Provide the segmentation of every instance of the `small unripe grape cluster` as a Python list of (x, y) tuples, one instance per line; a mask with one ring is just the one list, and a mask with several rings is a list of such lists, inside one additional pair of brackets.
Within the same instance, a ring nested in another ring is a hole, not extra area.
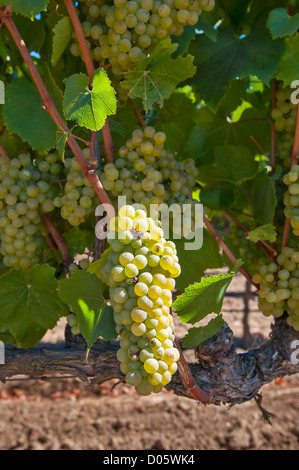
[(289, 172), (283, 176), (283, 183), (287, 186), (287, 190), (284, 195), (284, 201), (285, 206), (284, 213), (286, 217), (290, 219), (291, 224), (294, 235), (299, 236), (299, 179), (299, 165), (293, 165), (290, 172)]
[(229, 237), (227, 243), (232, 246), (232, 250), (235, 256), (243, 260), (244, 261), (246, 270), (252, 275), (258, 273), (261, 266), (267, 262), (267, 258), (258, 245), (249, 240), (245, 235), (244, 230), (232, 223), (229, 230)]
[[(141, 203), (148, 211), (151, 205), (166, 203), (168, 206), (176, 204), (176, 208), (187, 220), (182, 222), (186, 229), (190, 223), (190, 232), (195, 230), (195, 206), (198, 202), (192, 198), (192, 193), (195, 186), (197, 171), (193, 159), (188, 159), (184, 162), (178, 162), (172, 153), (165, 150), (164, 145), (166, 141), (166, 136), (164, 132), (156, 131), (154, 127), (148, 126), (143, 129), (138, 128), (133, 131), (131, 138), (127, 140), (126, 145), (119, 149), (119, 157), (114, 164), (110, 163), (106, 164), (100, 176), (102, 183), (112, 200), (120, 196), (126, 197), (127, 204)], [(171, 211), (170, 223), (175, 216)], [(181, 231), (181, 224), (176, 230)], [(191, 210), (187, 210), (189, 205)]]
[(280, 157), (284, 166), (289, 167), (291, 162), (291, 153), (293, 145), (296, 120), (297, 106), (291, 102), (292, 89), (288, 87), (283, 87), (280, 83), (276, 95), (276, 107), (272, 111), (272, 117), (275, 122), (275, 127), (278, 137), (277, 148)]
[(119, 211), (119, 215), (111, 220), (107, 237), (111, 251), (108, 256), (108, 260), (101, 270), (101, 275), (109, 287), (110, 299), (114, 314), (116, 329), (120, 337), (120, 348), (117, 353), (121, 370), (126, 376), (126, 382), (134, 387), (141, 396), (159, 392), (171, 381), (171, 377), (176, 372), (179, 352), (174, 346), (174, 324), (170, 309), (172, 304), (172, 292), (175, 287), (175, 278), (179, 276), (181, 271), (174, 243), (165, 239), (159, 222), (147, 217), (147, 212), (143, 209), (136, 209), (131, 205), (125, 205)]
[(259, 285), (259, 307), (265, 316), (273, 315), (275, 318), (279, 318), (286, 312), (288, 315), (287, 322), (297, 331), (299, 331), (299, 250), (289, 247), (285, 247), (277, 258), (277, 263), (271, 263), (263, 265), (260, 269), (260, 273), (253, 276), (253, 281)]
[(67, 316), (67, 322), (71, 329), (72, 334), (75, 335), (79, 335), (80, 333), (80, 329), (76, 315), (75, 315), (71, 313)]
[(53, 201), (55, 194), (55, 189), (51, 182), (58, 179), (63, 172), (63, 165), (58, 161), (56, 154), (52, 153), (47, 155), (43, 158), (22, 153), (15, 158), (0, 157), (0, 237), (1, 247), (0, 251), (3, 257), (3, 262), (6, 267), (28, 268), (35, 264), (39, 263), (43, 251), (47, 246), (45, 239), (42, 235), (40, 227), (42, 214), (52, 212), (55, 208)]
[[(119, 74), (132, 68), (138, 60), (145, 57), (154, 50), (159, 41), (166, 39), (173, 35), (181, 36), (186, 25), (195, 25), (198, 21), (199, 16), (203, 10), (208, 11), (212, 10), (215, 4), (215, 0), (167, 0), (163, 2), (156, 0), (116, 0), (112, 1), (96, 0), (81, 0), (79, 4), (81, 21), (84, 33), (91, 51), (92, 58), (97, 62), (108, 61), (111, 65), (113, 74)], [(70, 50), (73, 55), (77, 56), (81, 55), (80, 47), (74, 35), (75, 42), (72, 43)]]
[[(84, 222), (88, 216), (94, 212), (97, 202), (96, 195), (87, 178), (83, 174), (81, 166), (75, 157), (65, 158), (66, 180), (67, 180), (64, 186), (63, 194), (56, 197), (53, 202), (55, 206), (60, 209), (61, 217), (69, 222), (73, 226), (78, 226)], [(86, 158), (90, 159), (90, 152), (87, 147), (83, 152)]]

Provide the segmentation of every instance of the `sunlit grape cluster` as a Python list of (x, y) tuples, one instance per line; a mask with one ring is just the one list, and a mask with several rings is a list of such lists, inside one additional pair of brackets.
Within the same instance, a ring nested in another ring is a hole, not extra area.
[(286, 186), (287, 184), (287, 190), (284, 195), (284, 202), (285, 206), (284, 212), (285, 216), (289, 218), (291, 223), (292, 228), (294, 235), (299, 236), (299, 179), (299, 165), (294, 165), (289, 173), (285, 174), (283, 177), (283, 181)]
[(260, 269), (260, 273), (253, 276), (253, 281), (259, 285), (259, 307), (265, 316), (273, 315), (276, 318), (280, 318), (286, 311), (288, 315), (287, 322), (297, 331), (299, 331), (299, 250), (289, 247), (285, 247), (277, 258), (277, 263), (271, 263), (263, 265)]
[(275, 126), (277, 137), (277, 150), (284, 166), (290, 167), (291, 159), (291, 154), (293, 145), (296, 120), (297, 106), (291, 102), (291, 98), (292, 90), (288, 87), (283, 88), (281, 84), (279, 84), (276, 96), (276, 107), (272, 111), (272, 117), (275, 122)]
[[(195, 205), (199, 202), (191, 198), (195, 186), (197, 171), (193, 159), (188, 159), (184, 162), (178, 162), (172, 153), (165, 150), (164, 145), (166, 138), (165, 133), (149, 126), (144, 129), (134, 129), (131, 138), (127, 140), (126, 145), (119, 149), (119, 157), (114, 164), (110, 163), (106, 164), (100, 178), (105, 189), (109, 194), (112, 200), (120, 196), (126, 197), (127, 204), (140, 203), (148, 209), (153, 205), (160, 205), (165, 203), (169, 206), (176, 205), (178, 211), (190, 219), (190, 231), (195, 231)], [(181, 225), (177, 231), (181, 234)], [(190, 211), (186, 210), (190, 205)]]
[(126, 376), (127, 383), (135, 387), (136, 391), (141, 395), (160, 392), (171, 380), (172, 375), (176, 372), (179, 353), (174, 346), (174, 324), (170, 309), (172, 302), (172, 292), (175, 287), (175, 279), (179, 276), (181, 271), (174, 243), (165, 239), (164, 234), (159, 222), (147, 217), (147, 212), (143, 209), (136, 209), (129, 204), (120, 208), (118, 217), (111, 220), (107, 238), (111, 251), (108, 256), (108, 260), (101, 270), (101, 275), (109, 287), (110, 298), (117, 330), (120, 337), (120, 348), (117, 353), (121, 370)]
[[(60, 208), (61, 217), (69, 222), (73, 226), (77, 226), (83, 223), (90, 214), (94, 213), (95, 208), (98, 203), (95, 193), (88, 180), (83, 174), (81, 166), (75, 157), (65, 158), (66, 180), (64, 185), (62, 194), (55, 197), (53, 202), (55, 207)], [(90, 151), (87, 147), (83, 152), (86, 158), (90, 159)]]
[[(111, 65), (113, 74), (119, 74), (132, 68), (138, 60), (145, 57), (153, 51), (159, 41), (166, 39), (172, 35), (181, 36), (185, 25), (196, 25), (202, 10), (209, 11), (213, 9), (216, 0), (167, 0), (163, 2), (158, 0), (116, 0), (112, 1), (98, 0), (80, 0), (79, 4), (82, 26), (90, 48), (93, 60), (102, 64), (106, 61)], [(81, 56), (81, 51), (79, 45), (74, 34), (74, 41), (69, 49), (74, 56)]]
[(28, 268), (35, 264), (40, 262), (40, 258), (46, 245), (45, 239), (41, 233), (40, 227), (42, 214), (52, 212), (55, 208), (53, 202), (55, 191), (51, 183), (59, 178), (63, 171), (63, 165), (57, 161), (57, 155), (52, 153), (43, 158), (36, 157), (32, 159), (30, 155), (23, 153), (14, 158), (0, 157), (0, 238), (1, 246), (0, 251), (3, 257), (4, 266), (13, 267)]

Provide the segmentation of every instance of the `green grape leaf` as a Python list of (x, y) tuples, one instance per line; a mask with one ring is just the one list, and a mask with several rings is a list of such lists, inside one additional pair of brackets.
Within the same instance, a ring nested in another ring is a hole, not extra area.
[(239, 185), (242, 181), (254, 177), (258, 170), (258, 164), (251, 153), (246, 147), (242, 146), (224, 145), (223, 147), (214, 147), (215, 163), (212, 165), (206, 165), (199, 167), (197, 179), (209, 185), (209, 188), (218, 188), (221, 186), (225, 186), (228, 184), (234, 184)]
[(56, 148), (60, 155), (63, 162), (65, 161), (65, 149), (67, 141), (72, 132), (73, 131), (66, 132), (62, 129), (61, 128), (57, 130), (56, 135)]
[(87, 345), (86, 358), (86, 362), (87, 362), (89, 351), (92, 346), (100, 336), (104, 337), (107, 340), (115, 339), (117, 334), (115, 330), (115, 324), (112, 322), (113, 318), (113, 310), (111, 306), (104, 304), (101, 310), (96, 314), (94, 310), (90, 309), (87, 304), (83, 299), (79, 299), (78, 304), (81, 310), (81, 314), (77, 313), (78, 323), (79, 323), (80, 331), (82, 335), (86, 341)]
[(273, 221), (274, 214), (277, 203), (276, 190), (275, 182), (278, 176), (276, 172), (273, 176), (269, 176), (266, 172), (262, 172), (264, 171), (258, 173), (256, 177), (251, 181), (250, 188), (250, 193), (254, 201), (253, 206), (253, 214), (256, 224), (261, 225), (267, 224), (271, 224)]
[(45, 85), (50, 95), (54, 102), (56, 107), (61, 115), (63, 115), (63, 93), (62, 91), (57, 84), (52, 74), (48, 64), (47, 63), (43, 63), (40, 72)]
[(76, 226), (77, 227), (73, 227), (65, 233), (63, 235), (64, 238), (69, 251), (71, 255), (71, 257), (73, 257), (77, 254), (83, 254), (88, 246), (89, 243), (87, 234), (80, 228)]
[(203, 278), (201, 281), (188, 286), (183, 294), (179, 295), (173, 304), (173, 307), (182, 322), (194, 324), (204, 318), (211, 313), (220, 313), (222, 306), (225, 293), (232, 279), (243, 263), (240, 259), (231, 271), (226, 274), (213, 275)]
[(71, 277), (59, 282), (59, 297), (71, 307), (72, 312), (76, 314), (81, 332), (86, 342), (88, 350), (100, 335), (107, 341), (117, 337), (114, 320), (112, 312), (112, 308), (107, 306), (104, 300), (103, 293), (106, 287), (96, 275), (84, 270), (79, 270), (72, 273)]
[[(44, 44), (45, 43), (46, 35), (45, 27), (43, 22), (39, 20), (35, 19), (33, 21), (21, 15), (13, 15), (13, 20), (17, 28), (21, 33), (26, 46), (30, 52), (32, 51), (39, 52)], [(10, 54), (12, 53), (11, 49), (15, 50), (15, 54), (20, 53), (15, 43), (11, 37), (9, 40)], [(22, 57), (18, 58), (22, 64)]]
[(189, 329), (187, 333), (182, 342), (182, 346), (186, 348), (193, 348), (215, 335), (221, 328), (225, 323), (221, 313), (214, 318), (211, 319), (208, 324), (204, 326), (194, 327)]
[(256, 229), (252, 230), (248, 232), (248, 237), (252, 242), (256, 243), (260, 240), (266, 241), (275, 242), (277, 236), (276, 229), (273, 225), (269, 223), (270, 224), (265, 224), (256, 228)]
[(245, 37), (237, 37), (233, 31), (229, 29), (218, 31), (217, 41), (213, 42), (203, 34), (197, 36), (192, 42), (189, 48), (189, 53), (195, 57), (194, 64), (197, 68), (197, 74), (188, 82), (193, 85), (196, 92), (200, 94), (206, 103), (215, 111), (218, 107), (231, 81), (237, 77), (244, 78), (253, 75), (261, 79), (265, 84), (269, 85), (271, 79), (276, 71), (282, 53), (284, 49), (284, 41), (280, 39), (273, 40), (268, 30), (264, 26), (256, 28)]
[(92, 274), (96, 274), (104, 283), (105, 281), (101, 275), (101, 270), (104, 265), (108, 262), (108, 258), (109, 254), (112, 252), (112, 248), (110, 245), (102, 254), (99, 260), (96, 261), (90, 264), (88, 268), (88, 272)]
[(176, 36), (172, 36), (172, 42), (178, 45), (178, 46), (177, 50), (173, 53), (173, 57), (176, 58), (180, 56), (183, 56), (188, 50), (189, 46), (191, 42), (195, 37), (196, 33), (195, 26), (186, 26), (185, 25), (184, 30), (182, 35), (178, 37)]
[(3, 108), (3, 115), (5, 124), (10, 131), (19, 135), (22, 139), (30, 144), (32, 148), (41, 152), (49, 151), (55, 147), (56, 135), (57, 127), (48, 112), (44, 109), (42, 100), (39, 93), (35, 87), (23, 77), (12, 82), (6, 87), (5, 94), (6, 102)]
[(228, 87), (226, 92), (220, 103), (217, 114), (222, 116), (226, 118), (228, 116), (232, 113), (237, 110), (238, 110), (241, 116), (243, 110), (239, 110), (240, 106), (248, 105), (246, 101), (248, 98), (248, 89), (250, 85), (248, 77), (244, 79), (233, 79)]
[(173, 55), (174, 59), (179, 56), (183, 56), (188, 50), (189, 46), (191, 42), (196, 36), (196, 34), (203, 33), (214, 42), (217, 40), (217, 35), (218, 33), (216, 28), (211, 24), (199, 18), (197, 24), (193, 26), (188, 25), (184, 27), (183, 35), (179, 36), (171, 36), (172, 42), (178, 44), (178, 48)]
[(157, 46), (155, 50), (150, 56), (138, 61), (134, 70), (127, 72), (124, 76), (125, 80), (122, 82), (122, 86), (127, 89), (129, 96), (133, 99), (138, 98), (142, 99), (145, 111), (149, 111), (156, 102), (162, 108), (165, 99), (169, 97), (179, 83), (194, 75), (196, 70), (193, 64), (193, 57), (189, 54), (183, 58), (178, 58), (174, 59), (170, 57), (178, 49), (178, 44), (173, 44), (168, 39), (160, 42)]
[(203, 206), (215, 210), (222, 210), (226, 211), (235, 201), (234, 186), (230, 185), (221, 188), (218, 187), (209, 189), (203, 188), (200, 192), (200, 200)]
[[(238, 146), (241, 145), (246, 147), (251, 153), (255, 155), (257, 151), (256, 145), (251, 138), (253, 135), (266, 152), (270, 152), (271, 132), (271, 128), (268, 122), (262, 121), (266, 117), (265, 110), (256, 109), (256, 108), (247, 109), (243, 112), (241, 121), (236, 123), (228, 121), (227, 117), (213, 113), (207, 106), (197, 110), (194, 119), (195, 124), (189, 136), (184, 148), (184, 152), (196, 159), (200, 165), (207, 164), (211, 164), (211, 158), (215, 147), (229, 144)], [(221, 103), (219, 110), (221, 110)]]
[(49, 2), (49, 0), (10, 0), (9, 2), (6, 0), (0, 0), (0, 6), (4, 6), (9, 4), (13, 9), (15, 13), (19, 13), (25, 16), (33, 19), (35, 15), (36, 15), (42, 11), (47, 9), (47, 6)]
[(287, 10), (283, 8), (278, 8), (271, 11), (268, 17), (267, 22), (267, 26), (269, 29), (273, 38), (275, 39), (281, 37), (293, 35), (295, 33), (296, 33), (299, 27), (299, 15), (298, 13), (292, 16), (289, 16)]
[(53, 40), (52, 56), (51, 61), (53, 66), (55, 66), (68, 46), (72, 38), (73, 29), (71, 21), (68, 16), (64, 16), (55, 26), (53, 30), (54, 35)]
[(69, 77), (66, 82), (66, 89), (64, 97), (64, 111), (67, 119), (75, 120), (81, 126), (93, 131), (98, 131), (104, 126), (107, 116), (115, 114), (117, 104), (114, 90), (106, 73), (103, 69), (99, 68), (94, 72), (93, 79), (93, 88), (90, 90), (88, 76), (82, 73), (75, 74)]
[(24, 348), (28, 347), (32, 347), (41, 339), (48, 329), (54, 328), (59, 318), (68, 314), (68, 308), (59, 298), (57, 292), (57, 282), (54, 276), (55, 269), (46, 264), (39, 266), (37, 265), (28, 270), (14, 269), (0, 277), (0, 330), (8, 330)]
[[(207, 230), (203, 228), (203, 243), (201, 248), (197, 250), (187, 250), (185, 244), (187, 240), (183, 239), (172, 239), (175, 243), (179, 260), (181, 267), (181, 274), (176, 280), (176, 288), (183, 292), (187, 286), (197, 281), (203, 276), (206, 269), (213, 268), (221, 268), (223, 265), (223, 258), (220, 253), (218, 244), (216, 242)], [(194, 241), (190, 239), (188, 243)]]
[(162, 131), (167, 135), (167, 139), (165, 143), (165, 148), (174, 154), (178, 159), (182, 158), (183, 160), (185, 155), (190, 156), (189, 154), (184, 152), (184, 147), (188, 139), (191, 130), (193, 126), (193, 120), (196, 110), (196, 104), (183, 93), (175, 93), (167, 100), (165, 100), (163, 108), (159, 109), (159, 115), (160, 119), (155, 127), (158, 131)]
[(284, 86), (290, 85), (293, 81), (298, 80), (299, 72), (298, 52), (299, 50), (299, 32), (293, 36), (285, 39), (286, 49), (282, 56), (277, 69), (276, 78), (284, 82)]
[(12, 334), (8, 332), (8, 330), (4, 332), (0, 332), (0, 341), (4, 343), (8, 343), (12, 344), (16, 343), (16, 340)]

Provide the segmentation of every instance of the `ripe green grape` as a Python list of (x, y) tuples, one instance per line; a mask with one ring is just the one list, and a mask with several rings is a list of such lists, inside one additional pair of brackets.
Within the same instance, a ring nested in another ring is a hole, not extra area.
[[(53, 199), (54, 206), (60, 209), (61, 216), (69, 222), (73, 226), (78, 226), (85, 222), (90, 215), (94, 212), (97, 203), (97, 199), (95, 196), (95, 191), (90, 187), (88, 179), (83, 175), (81, 167), (76, 158), (72, 157), (73, 158), (66, 158), (65, 163), (66, 181), (62, 193), (57, 197)], [(90, 158), (90, 153), (88, 148), (82, 149), (88, 161)]]
[(57, 162), (57, 157), (54, 153), (42, 156), (36, 155), (31, 156), (23, 153), (9, 160), (5, 157), (0, 156), (0, 205), (1, 211), (0, 224), (2, 229), (0, 233), (0, 252), (3, 257), (4, 266), (26, 269), (39, 262), (48, 249), (46, 239), (42, 236), (41, 223), (41, 215), (52, 212), (55, 208), (53, 201), (55, 189), (53, 182), (60, 173), (63, 177), (63, 165)]
[(274, 119), (277, 138), (277, 149), (281, 160), (284, 166), (290, 168), (292, 147), (293, 147), (294, 133), (296, 122), (296, 114), (297, 106), (291, 102), (292, 89), (289, 87), (283, 87), (282, 82), (279, 82), (276, 94), (276, 106), (272, 111), (272, 119)]
[(287, 322), (297, 330), (299, 323), (299, 272), (297, 260), (299, 259), (299, 249), (296, 250), (290, 247), (285, 247), (277, 258), (277, 263), (271, 263), (261, 266), (260, 271), (253, 276), (253, 281), (259, 284), (259, 307), (265, 316), (273, 315), (276, 319), (280, 317), (285, 313), (288, 314)]
[[(108, 260), (101, 270), (101, 275), (109, 287), (110, 297), (118, 332), (121, 338), (120, 345), (117, 355), (120, 362), (120, 369), (126, 376), (127, 383), (135, 387), (138, 394), (145, 395), (157, 392), (170, 382), (172, 376), (177, 370), (176, 363), (179, 359), (179, 353), (174, 346), (174, 324), (170, 309), (172, 302), (172, 291), (175, 287), (175, 280), (170, 273), (161, 266), (162, 256), (152, 254), (151, 249), (153, 242), (150, 232), (136, 232), (136, 227), (140, 227), (142, 221), (148, 222), (145, 229), (149, 228), (147, 213), (144, 209), (136, 209), (131, 205), (126, 205), (121, 208), (118, 216), (111, 220), (109, 225), (113, 232), (108, 238), (112, 251), (108, 256)], [(163, 231), (151, 220), (151, 227), (156, 238), (159, 234), (159, 243), (163, 246), (170, 242), (173, 259), (177, 260), (175, 244), (164, 239)], [(123, 243), (121, 235), (123, 226), (132, 226), (131, 231), (133, 237), (129, 243)], [(148, 261), (152, 255), (157, 257), (154, 269)], [(120, 267), (125, 276), (118, 277)], [(119, 244), (123, 247), (119, 251)], [(115, 268), (118, 273), (115, 277)], [(126, 220), (131, 219), (131, 224)], [(112, 240), (117, 235), (117, 240)]]
[[(194, 187), (197, 170), (192, 159), (188, 159), (183, 163), (176, 160), (172, 153), (165, 151), (164, 146), (167, 137), (164, 132), (158, 131), (148, 125), (145, 129), (136, 129), (132, 132), (132, 136), (119, 151), (119, 157), (114, 164), (106, 165), (100, 177), (113, 202), (119, 195), (126, 196), (128, 205), (138, 202), (149, 210), (151, 205), (157, 204), (158, 206), (165, 203), (168, 205), (175, 204), (177, 212), (176, 217), (173, 211), (170, 211), (170, 224), (176, 233), (186, 236), (197, 228), (199, 222), (195, 216), (195, 209), (197, 201), (192, 198), (192, 192)], [(149, 228), (149, 221), (140, 219), (136, 227), (137, 231), (146, 232)], [(111, 185), (107, 184), (113, 172), (118, 172), (118, 177), (123, 179), (123, 184), (118, 185), (118, 180)], [(155, 257), (150, 258), (150, 263), (155, 263)]]
[[(110, 0), (104, 3), (100, 1), (91, 3), (87, 0), (79, 0), (78, 5), (83, 31), (88, 43), (92, 59), (100, 64), (110, 62), (112, 81), (120, 101), (126, 101), (128, 97), (127, 92), (120, 84), (123, 73), (133, 68), (138, 61), (154, 51), (159, 41), (170, 38), (172, 35), (181, 36), (186, 25), (193, 25), (197, 23), (202, 10), (209, 11), (214, 7), (214, 0), (188, 1), (174, 2), (170, 0), (166, 2), (157, 2), (152, 0), (130, 1)], [(73, 35), (74, 41), (69, 48), (72, 56), (84, 58), (74, 33)]]
[(299, 165), (293, 165), (290, 172), (283, 176), (283, 183), (288, 187), (284, 195), (284, 199), (283, 201), (285, 205), (284, 213), (286, 217), (290, 219), (292, 230), (295, 236), (299, 236), (299, 196), (297, 196), (299, 193), (299, 180), (298, 182), (299, 174)]

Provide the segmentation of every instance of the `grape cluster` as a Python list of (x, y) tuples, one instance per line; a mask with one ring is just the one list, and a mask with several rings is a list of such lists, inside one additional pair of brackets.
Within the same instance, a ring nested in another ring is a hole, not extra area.
[[(107, 60), (111, 66), (113, 74), (119, 74), (132, 68), (138, 60), (145, 57), (153, 51), (158, 42), (173, 35), (181, 36), (185, 25), (196, 25), (202, 10), (208, 11), (213, 9), (215, 0), (167, 0), (163, 2), (156, 0), (116, 0), (112, 1), (98, 0), (79, 0), (80, 11), (83, 30), (91, 51), (92, 59), (102, 64)], [(71, 53), (75, 56), (81, 56), (81, 50), (74, 34), (74, 41), (70, 47)]]
[(281, 317), (286, 311), (288, 315), (287, 322), (297, 331), (299, 331), (299, 251), (297, 245), (297, 250), (290, 247), (283, 248), (281, 253), (277, 258), (277, 263), (270, 263), (262, 266), (259, 273), (253, 276), (253, 281), (259, 285), (259, 307), (265, 316), (272, 315), (277, 318)]
[(232, 246), (232, 250), (235, 255), (236, 256), (244, 261), (245, 265), (245, 269), (252, 275), (258, 273), (261, 266), (267, 262), (267, 257), (261, 250), (259, 246), (248, 239), (245, 234), (243, 230), (234, 224), (230, 225), (228, 244), (229, 242)]
[(283, 176), (283, 183), (287, 186), (287, 190), (284, 195), (284, 202), (285, 206), (284, 213), (286, 217), (290, 219), (291, 224), (294, 235), (299, 236), (299, 180), (298, 182), (299, 174), (299, 165), (293, 165), (292, 170)]
[[(77, 226), (83, 223), (90, 214), (94, 213), (97, 202), (97, 200), (94, 189), (90, 185), (88, 180), (83, 173), (80, 165), (75, 157), (65, 158), (66, 182), (64, 186), (62, 195), (55, 197), (53, 202), (55, 207), (60, 208), (61, 217), (69, 222), (73, 226)], [(87, 147), (83, 152), (86, 158), (90, 159), (90, 152)]]
[[(183, 215), (182, 222), (186, 227), (190, 220), (190, 232), (196, 228), (194, 223), (195, 213), (195, 206), (198, 202), (191, 197), (196, 181), (197, 170), (192, 159), (188, 159), (183, 163), (176, 160), (171, 152), (167, 152), (164, 148), (166, 137), (165, 133), (149, 126), (144, 129), (134, 129), (131, 138), (127, 140), (126, 145), (119, 149), (119, 157), (114, 164), (110, 163), (106, 164), (100, 178), (105, 189), (109, 194), (112, 200), (120, 195), (126, 197), (127, 204), (140, 203), (149, 211), (150, 205), (160, 205), (165, 203), (169, 206), (175, 204), (176, 209)], [(170, 223), (174, 219), (171, 212), (170, 217)], [(177, 230), (181, 233), (181, 225)], [(188, 211), (188, 204), (191, 209)], [(186, 220), (184, 223), (184, 215)]]
[(41, 219), (41, 214), (52, 212), (55, 208), (53, 202), (55, 191), (51, 182), (59, 177), (63, 171), (62, 164), (57, 162), (57, 156), (53, 153), (49, 154), (44, 158), (37, 158), (31, 159), (30, 155), (23, 153), (14, 158), (0, 157), (0, 237), (1, 247), (0, 251), (3, 257), (3, 262), (6, 267), (28, 268), (39, 262), (44, 249), (47, 245), (40, 229)]
[(67, 322), (71, 329), (72, 334), (76, 335), (80, 334), (80, 329), (76, 315), (72, 313), (71, 312), (68, 316), (67, 314)]
[(293, 145), (294, 136), (294, 132), (296, 124), (296, 117), (297, 109), (296, 105), (291, 102), (291, 98), (292, 90), (288, 87), (283, 88), (281, 84), (279, 84), (276, 96), (276, 107), (272, 111), (272, 117), (274, 120), (278, 138), (277, 147), (278, 152), (284, 166), (290, 167), (291, 159), (291, 153)]
[(107, 239), (110, 245), (110, 250), (107, 263), (102, 267), (101, 275), (109, 287), (111, 304), (113, 308), (117, 331), (120, 337), (120, 348), (117, 353), (121, 371), (125, 374), (127, 383), (135, 387), (136, 391), (142, 395), (148, 395), (153, 392), (157, 393), (167, 384), (171, 381), (172, 375), (176, 372), (179, 353), (174, 346), (174, 324), (170, 309), (172, 302), (172, 292), (175, 286), (175, 278), (179, 276), (181, 271), (174, 243), (165, 239), (159, 222), (147, 217), (147, 212), (142, 209), (136, 209), (131, 205), (125, 205), (119, 211), (119, 216), (111, 220)]

